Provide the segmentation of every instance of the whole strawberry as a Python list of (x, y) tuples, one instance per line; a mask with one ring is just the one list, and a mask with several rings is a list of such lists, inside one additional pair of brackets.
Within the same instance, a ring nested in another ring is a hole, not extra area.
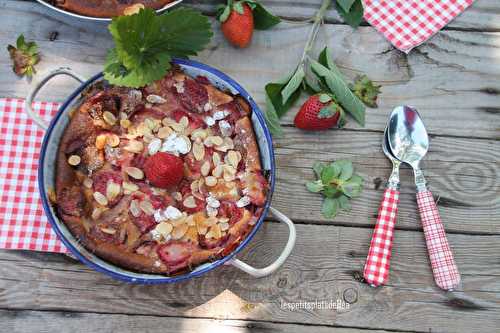
[(295, 117), (294, 122), (295, 126), (301, 129), (308, 130), (325, 130), (337, 125), (339, 127), (343, 125), (343, 110), (335, 101), (331, 96), (325, 93), (320, 93), (309, 97), (302, 106)]
[(254, 29), (254, 19), (251, 6), (244, 1), (238, 1), (233, 4), (230, 0), (221, 16), (219, 18), (222, 23), (221, 28), (224, 35), (229, 42), (235, 46), (242, 48), (247, 47), (251, 41)]
[(147, 179), (154, 186), (161, 188), (167, 188), (178, 184), (182, 179), (184, 170), (183, 165), (183, 161), (180, 157), (164, 152), (159, 152), (147, 158), (144, 164), (144, 172)]

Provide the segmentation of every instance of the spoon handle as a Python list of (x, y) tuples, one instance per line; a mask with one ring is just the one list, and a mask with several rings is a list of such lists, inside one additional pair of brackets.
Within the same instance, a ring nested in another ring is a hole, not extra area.
[(397, 207), (399, 200), (399, 191), (395, 188), (389, 186), (385, 189), (383, 198), (378, 211), (378, 216), (372, 237), (370, 247), (364, 269), (364, 278), (366, 282), (373, 286), (379, 286), (384, 284), (388, 281), (391, 254), (393, 238), (393, 233), (396, 220), (397, 211)]
[(417, 191), (417, 202), (422, 224), (429, 256), (434, 277), (436, 283), (441, 289), (448, 290), (453, 290), (460, 284), (460, 277), (457, 266), (453, 257), (439, 213), (432, 194), (429, 190)]

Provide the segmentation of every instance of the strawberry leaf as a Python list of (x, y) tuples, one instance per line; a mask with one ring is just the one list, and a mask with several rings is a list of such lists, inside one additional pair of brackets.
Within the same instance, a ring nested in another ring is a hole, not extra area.
[(349, 10), (345, 10), (341, 4), (340, 6), (338, 1), (337, 4), (337, 10), (346, 23), (350, 25), (351, 27), (356, 28), (360, 25), (363, 20), (363, 8), (361, 0), (355, 0)]
[(377, 108), (377, 103), (376, 103), (381, 86), (375, 84), (365, 75), (357, 77), (354, 84), (349, 87), (357, 97), (366, 105), (370, 107)]
[(323, 215), (327, 218), (332, 218), (336, 216), (338, 211), (339, 205), (338, 201), (336, 199), (332, 198), (325, 198), (322, 205), (322, 211)]
[(319, 99), (320, 102), (322, 103), (326, 103), (332, 100), (332, 97), (330, 95), (326, 94), (322, 93), (324, 94), (320, 94)]
[(300, 89), (295, 90), (285, 103), (283, 101), (281, 92), (288, 83), (289, 79), (281, 81), (277, 83), (270, 83), (265, 86), (266, 95), (269, 97), (270, 101), (274, 108), (276, 114), (279, 117), (283, 116), (293, 105), (300, 96), (302, 90)]
[(289, 99), (300, 87), (303, 80), (305, 76), (305, 72), (302, 66), (296, 70), (286, 85), (282, 90), (281, 93), (282, 99), (282, 103), (285, 104)]
[(313, 165), (313, 169), (315, 173), (317, 178), (319, 178), (321, 177), (321, 173), (325, 166), (323, 163), (319, 162), (315, 162)]
[(242, 1), (239, 1), (234, 3), (233, 8), (235, 11), (241, 15), (245, 14), (244, 13), (244, 9), (242, 3)]
[(321, 119), (328, 118), (332, 117), (336, 113), (335, 108), (333, 105), (329, 105), (322, 108), (318, 114), (318, 116), (317, 117)]
[(218, 5), (217, 8), (216, 12), (216, 16), (220, 22), (224, 22), (228, 19), (231, 12), (231, 7), (228, 5)]
[(165, 14), (157, 16), (153, 9), (142, 9), (136, 14), (128, 16), (115, 17), (108, 28), (112, 35), (115, 43), (115, 48), (109, 49), (104, 71), (105, 78), (111, 83), (119, 86), (134, 87), (141, 87), (151, 83), (163, 77), (170, 67), (171, 57), (179, 57), (186, 58), (191, 55), (195, 55), (207, 45), (212, 35), (209, 19), (193, 9), (179, 8)]
[(267, 94), (266, 96), (266, 111), (264, 114), (266, 121), (267, 124), (271, 132), (274, 136), (278, 136), (278, 137), (283, 135), (283, 131), (280, 124), (278, 115), (272, 102), (269, 96)]
[(355, 1), (356, 0), (337, 0), (337, 5), (341, 7), (345, 12), (349, 12), (351, 8), (351, 7)]
[(339, 208), (343, 210), (350, 211), (351, 209), (351, 205), (349, 201), (349, 197), (348, 197), (344, 195), (340, 195), (337, 200), (339, 203)]
[(32, 77), (35, 72), (34, 66), (39, 62), (40, 58), (38, 52), (38, 45), (34, 42), (26, 42), (23, 33), (16, 39), (16, 46), (8, 45), (7, 49), (9, 53), (11, 59), (13, 63), (13, 71), (19, 76), (25, 75), (30, 78)]
[(255, 29), (260, 30), (267, 30), (281, 22), (280, 18), (270, 13), (263, 5), (256, 1), (252, 3), (255, 5), (253, 9), (254, 25)]
[(318, 181), (310, 182), (306, 183), (306, 187), (310, 192), (317, 193), (323, 190), (323, 185), (321, 181), (317, 180)]

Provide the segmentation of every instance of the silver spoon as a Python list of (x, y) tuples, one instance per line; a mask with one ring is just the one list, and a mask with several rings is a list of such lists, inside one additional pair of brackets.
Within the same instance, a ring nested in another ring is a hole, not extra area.
[(425, 179), (422, 171), (419, 166), (421, 160), (426, 154), (428, 150), (429, 144), (428, 136), (424, 125), (417, 111), (411, 107), (405, 106), (399, 106), (394, 109), (390, 117), (388, 129), (388, 135), (390, 148), (395, 157), (401, 161), (408, 164), (413, 168), (417, 193), (417, 202), (426, 241), (426, 243), (436, 285), (445, 290), (452, 290), (457, 287), (460, 282), (460, 276), (450, 248), (440, 216), (432, 194), (427, 188)]
[(401, 162), (393, 156), (390, 150), (386, 127), (384, 134), (382, 145), (384, 154), (391, 160), (393, 166), (391, 175), (387, 182), (382, 201), (380, 204), (377, 219), (364, 269), (364, 278), (366, 282), (375, 287), (385, 284), (388, 280), (394, 228), (396, 220), (397, 210), (397, 205), (399, 201), (399, 188), (400, 184), (399, 177), (399, 169)]

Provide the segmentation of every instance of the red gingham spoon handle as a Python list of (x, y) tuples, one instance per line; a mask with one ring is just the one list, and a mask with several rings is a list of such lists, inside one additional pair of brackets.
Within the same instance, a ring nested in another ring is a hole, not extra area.
[(428, 190), (417, 192), (417, 202), (422, 224), (429, 256), (434, 277), (436, 284), (442, 289), (447, 290), (451, 290), (457, 287), (460, 282), (460, 276), (448, 242), (446, 236), (437, 207), (434, 201), (432, 193)]
[(388, 278), (389, 272), (391, 254), (394, 228), (396, 220), (397, 211), (397, 207), (399, 199), (399, 191), (388, 187), (384, 192), (383, 199), (379, 207), (378, 216), (374, 231), (372, 236), (371, 243), (364, 269), (364, 278), (366, 282), (373, 286), (379, 286), (385, 284)]

